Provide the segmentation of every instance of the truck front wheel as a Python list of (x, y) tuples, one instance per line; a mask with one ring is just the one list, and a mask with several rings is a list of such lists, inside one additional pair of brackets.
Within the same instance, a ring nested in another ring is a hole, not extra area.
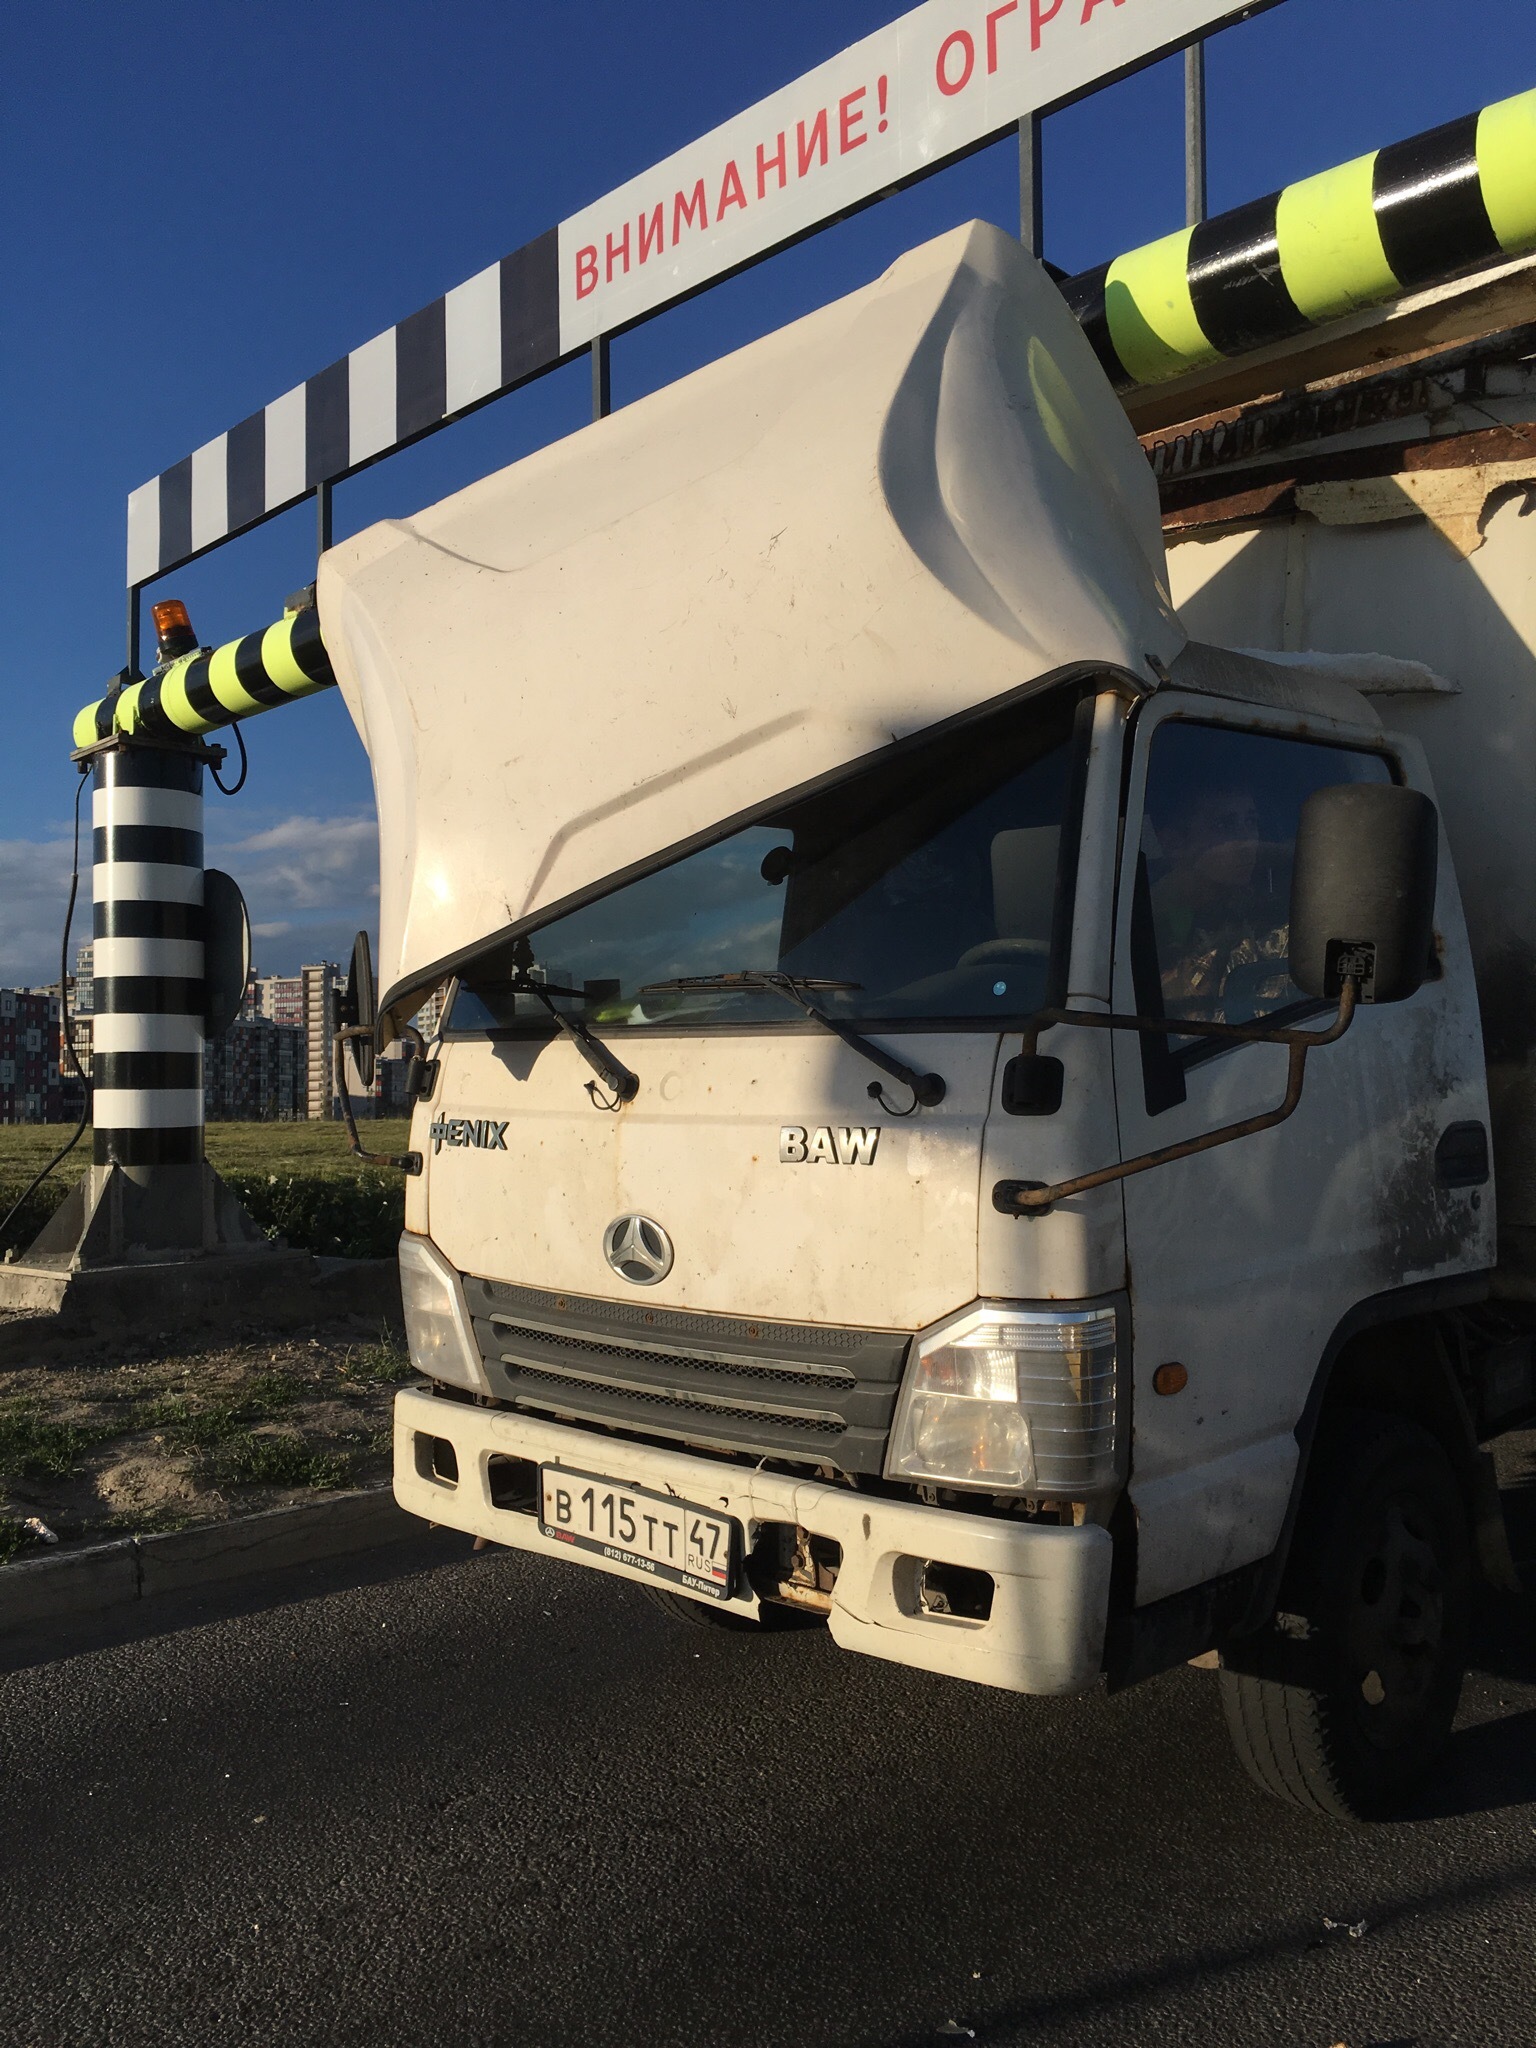
[(1372, 1819), (1390, 1813), (1448, 1743), (1464, 1674), (1470, 1593), (1470, 1559), (1466, 1510), (1447, 1456), (1426, 1430), (1397, 1416), (1350, 1410), (1337, 1416), (1321, 1436), (1310, 1469), (1277, 1613), (1261, 1636), (1230, 1647), (1219, 1679), (1226, 1722), (1239, 1758), (1253, 1781), (1276, 1797), (1331, 1818)]

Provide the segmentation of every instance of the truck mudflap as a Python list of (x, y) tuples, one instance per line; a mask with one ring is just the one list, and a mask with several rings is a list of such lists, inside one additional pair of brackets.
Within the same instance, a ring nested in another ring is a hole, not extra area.
[[(397, 1396), (394, 1414), (394, 1490), (400, 1506), (425, 1519), (505, 1546), (595, 1568), (643, 1584), (663, 1583), (652, 1569), (600, 1548), (578, 1547), (541, 1527), (540, 1470), (559, 1466), (586, 1485), (598, 1474), (613, 1488), (673, 1500), (738, 1525), (743, 1557), (773, 1526), (798, 1528), (839, 1546), (842, 1555), (827, 1617), (832, 1638), (842, 1648), (1016, 1692), (1042, 1695), (1078, 1693), (1096, 1684), (1102, 1668), (1112, 1552), (1107, 1530), (1015, 1522), (878, 1498), (843, 1487), (613, 1438), (516, 1413), (485, 1409), (408, 1388)], [(928, 1590), (969, 1573), (991, 1583), (977, 1615), (949, 1611)], [(755, 1617), (760, 1604), (738, 1560), (725, 1602), (733, 1611)], [(673, 1577), (666, 1589), (706, 1600), (716, 1597)]]

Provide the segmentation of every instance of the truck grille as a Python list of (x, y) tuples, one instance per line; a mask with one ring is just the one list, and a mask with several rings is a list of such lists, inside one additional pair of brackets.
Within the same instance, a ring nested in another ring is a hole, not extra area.
[(465, 1290), (492, 1389), (522, 1411), (710, 1448), (805, 1459), (859, 1474), (879, 1474), (909, 1341), (905, 1334), (775, 1323), (583, 1298), (466, 1277)]
[[(676, 1365), (676, 1354), (598, 1341), (563, 1333), (554, 1333), (516, 1326), (497, 1316), (493, 1318), (503, 1345), (516, 1353), (522, 1345), (535, 1347), (531, 1355), (539, 1355), (541, 1347), (557, 1344), (563, 1357), (590, 1360), (619, 1359), (634, 1367), (650, 1367), (659, 1372), (670, 1372)], [(730, 1368), (732, 1376), (791, 1385), (850, 1388), (857, 1384), (854, 1375), (842, 1368), (803, 1368), (735, 1362)]]

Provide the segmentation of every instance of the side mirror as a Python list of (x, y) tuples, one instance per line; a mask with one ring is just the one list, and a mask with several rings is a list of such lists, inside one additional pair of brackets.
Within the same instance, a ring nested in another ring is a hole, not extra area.
[(1344, 784), (1317, 789), (1302, 806), (1296, 844), (1290, 907), (1289, 962), (1291, 979), (1309, 996), (1336, 1001), (1347, 975), (1357, 978), (1362, 1003), (1397, 1002), (1414, 994), (1427, 973), (1432, 942), (1438, 843), (1437, 807), (1423, 793), (1387, 784)]
[(234, 879), (222, 871), (208, 868), (204, 875), (203, 925), (204, 943), (204, 1001), (203, 1034), (210, 1041), (221, 1037), (231, 1027), (244, 1001), (252, 964), (251, 928), (243, 895)]
[(341, 1025), (366, 1031), (367, 1035), (349, 1039), (348, 1044), (363, 1088), (372, 1088), (375, 1068), (375, 1049), (373, 1035), (376, 1023), (376, 996), (370, 942), (366, 931), (359, 931), (355, 938), (346, 990), (340, 999), (338, 1009)]

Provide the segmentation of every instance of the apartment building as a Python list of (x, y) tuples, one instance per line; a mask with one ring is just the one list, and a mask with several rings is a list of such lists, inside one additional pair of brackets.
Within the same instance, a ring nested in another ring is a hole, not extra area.
[(439, 1030), (452, 982), (444, 982), (432, 993), (412, 1020), (425, 1039), (431, 1040)]
[(331, 1119), (338, 1115), (332, 1048), (340, 996), (347, 982), (343, 969), (333, 961), (303, 965), (297, 975), (253, 977), (241, 1013), (242, 1018), (267, 1020), (273, 1025), (290, 1028), (301, 1034), (303, 1071), (299, 1083), (300, 1117)]
[(70, 991), (69, 1004), (71, 1016), (88, 1016), (94, 1012), (94, 987), (93, 942), (88, 941), (77, 946), (76, 969)]
[(65, 1113), (59, 1063), (61, 1045), (59, 999), (56, 989), (0, 989), (0, 1122), (11, 1124), (61, 1121)]
[[(346, 976), (337, 963), (311, 963), (292, 976), (252, 976), (238, 1016), (226, 1034), (205, 1046), (204, 1077), (205, 1116), (211, 1120), (333, 1119), (339, 1115), (332, 1042)], [(84, 1089), (63, 1049), (57, 989), (0, 989), (0, 1122), (73, 1121), (83, 1108)], [(93, 1073), (94, 971), (92, 943), (79, 945), (69, 988), (70, 1033), (79, 1065), (88, 1081)], [(404, 1047), (378, 1060), (372, 1089), (352, 1088), (357, 1114), (366, 1117), (406, 1115)], [(439, 996), (420, 1020), (424, 1032), (435, 1028)]]
[(307, 1113), (304, 1034), (295, 1026), (243, 1012), (220, 1038), (204, 1043), (204, 1117), (210, 1121), (287, 1121), (303, 1119)]
[(302, 1118), (330, 1119), (338, 1114), (333, 1081), (332, 1038), (336, 1027), (337, 1005), (345, 977), (336, 963), (315, 963), (303, 966), (295, 976), (252, 976), (240, 1019), (252, 1022), (260, 1020), (297, 1034), (299, 1049), (295, 1064), (296, 1114)]

